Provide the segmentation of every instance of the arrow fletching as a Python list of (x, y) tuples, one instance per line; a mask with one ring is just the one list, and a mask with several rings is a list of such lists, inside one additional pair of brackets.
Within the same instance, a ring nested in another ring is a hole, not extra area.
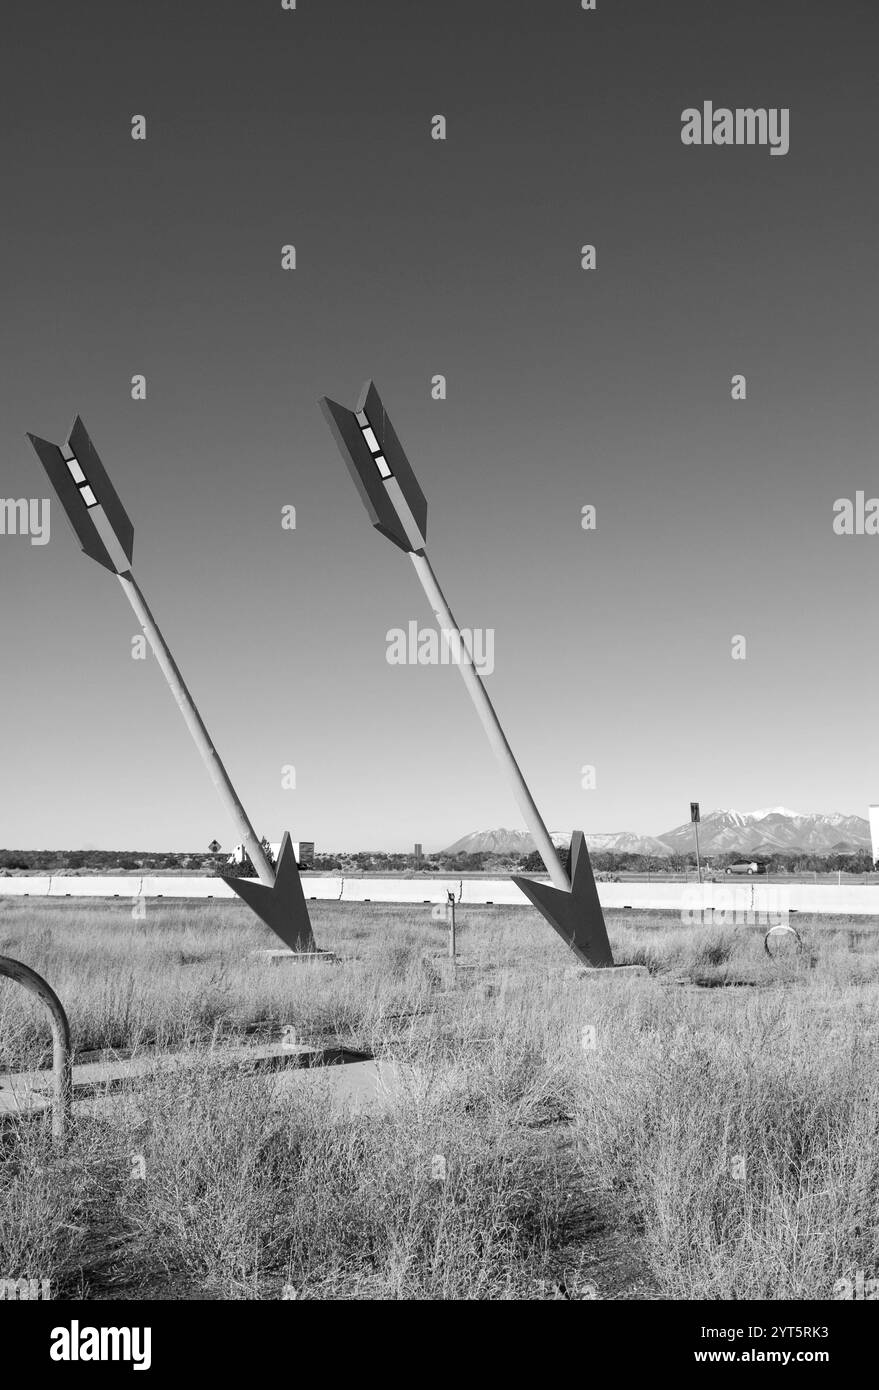
[(325, 397), (319, 402), (347, 467), (375, 528), (404, 551), (422, 551), (426, 543), (427, 502), (373, 382), (369, 381), (364, 386), (355, 412)]
[(113, 573), (126, 573), (132, 563), (134, 528), (113, 486), (81, 419), (78, 415), (68, 439), (68, 448), (74, 457), (66, 458), (60, 446), (32, 434), (27, 436), (45, 470), (84, 553)]

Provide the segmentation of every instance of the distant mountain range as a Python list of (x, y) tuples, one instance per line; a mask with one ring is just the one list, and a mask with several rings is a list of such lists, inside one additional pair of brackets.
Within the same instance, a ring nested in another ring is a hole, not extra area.
[[(776, 852), (851, 853), (872, 848), (868, 820), (858, 816), (839, 814), (800, 814), (782, 806), (749, 812), (718, 810), (703, 815), (699, 828), (700, 850), (707, 855), (732, 853), (769, 855)], [(692, 851), (694, 844), (693, 825), (688, 821), (657, 837), (640, 836), (628, 831), (585, 835), (589, 850), (652, 855), (659, 857)], [(535, 849), (528, 832), (500, 829), (473, 832), (458, 840), (444, 852), (448, 854), (485, 852), (525, 857)], [(567, 849), (572, 833), (555, 831), (550, 834), (557, 847)]]

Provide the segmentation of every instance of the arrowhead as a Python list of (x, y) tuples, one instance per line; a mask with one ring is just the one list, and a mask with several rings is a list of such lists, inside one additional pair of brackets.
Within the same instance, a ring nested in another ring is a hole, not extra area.
[(305, 897), (289, 832), (285, 832), (280, 849), (274, 886), (270, 887), (255, 881), (224, 876), (224, 880), (293, 952), (315, 952), (317, 948), (313, 935)]
[(614, 964), (612, 952), (583, 833), (577, 830), (573, 836), (571, 850), (571, 867), (572, 887), (569, 893), (527, 878), (514, 876), (513, 881), (540, 912), (582, 962), (591, 967), (610, 966)]

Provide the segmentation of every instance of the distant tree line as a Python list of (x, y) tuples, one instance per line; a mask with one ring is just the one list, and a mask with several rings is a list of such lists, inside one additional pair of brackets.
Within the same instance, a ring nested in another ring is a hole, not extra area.
[(44, 874), (90, 870), (99, 874), (114, 871), (142, 871), (146, 873), (162, 870), (187, 870), (212, 869), (218, 858), (225, 862), (225, 856), (204, 852), (199, 853), (183, 852), (178, 853), (107, 850), (7, 850), (0, 850), (0, 871), (29, 871)]
[[(109, 872), (197, 872), (251, 876), (255, 872), (247, 857), (242, 865), (229, 865), (227, 854), (220, 851), (188, 852), (155, 852), (104, 850), (20, 850), (0, 849), (0, 872), (28, 871), (45, 874), (82, 871)], [(425, 855), (417, 862), (413, 854), (363, 851), (354, 853), (315, 855), (314, 868), (327, 873), (401, 873), (416, 870), (453, 875), (480, 873), (503, 875), (513, 872), (544, 873), (543, 861), (536, 851), (525, 857), (490, 852)], [(869, 850), (851, 854), (776, 853), (769, 856), (740, 853), (702, 856), (702, 867), (708, 873), (719, 873), (736, 863), (757, 862), (770, 873), (870, 873), (874, 867)], [(696, 870), (695, 853), (655, 856), (597, 851), (590, 855), (594, 871), (599, 874), (664, 872), (681, 873)], [(559, 852), (567, 868), (570, 850)], [(271, 862), (272, 858), (267, 841), (262, 841)]]
[[(826, 854), (795, 852), (787, 854), (780, 852), (768, 856), (744, 852), (702, 856), (701, 863), (706, 872), (723, 872), (732, 865), (744, 863), (757, 863), (769, 873), (840, 872), (858, 874), (872, 873), (874, 866), (869, 850), (853, 853)], [(674, 854), (662, 857), (640, 854), (599, 851), (590, 854), (595, 873), (631, 873), (664, 872), (683, 873), (697, 868), (696, 853)], [(522, 861), (522, 870), (527, 873), (545, 872), (541, 856), (535, 851)]]

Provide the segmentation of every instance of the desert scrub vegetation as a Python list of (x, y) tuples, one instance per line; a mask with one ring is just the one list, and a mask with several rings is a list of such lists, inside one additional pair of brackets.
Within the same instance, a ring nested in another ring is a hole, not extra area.
[[(157, 1060), (147, 1078), (96, 1110), (80, 1105), (64, 1160), (51, 1153), (45, 1121), (17, 1121), (0, 1132), (0, 1267), (12, 1277), (50, 1278), (59, 1289), (103, 1298), (148, 1289), (157, 1297), (268, 1298), (534, 1298), (546, 1282), (576, 1287), (576, 1271), (587, 1267), (601, 1297), (659, 1296), (674, 1299), (828, 1298), (840, 1278), (877, 1273), (879, 1214), (879, 932), (867, 922), (798, 923), (804, 948), (768, 958), (761, 928), (686, 926), (667, 916), (609, 914), (616, 958), (646, 963), (650, 979), (578, 977), (564, 948), (530, 909), (462, 909), (457, 970), (443, 958), (447, 935), (424, 908), (313, 904), (316, 936), (342, 959), (338, 966), (271, 968), (252, 954), (266, 939), (240, 904), (150, 905), (143, 923), (123, 904), (0, 904), (0, 948), (44, 973), (66, 1004), (78, 1053), (123, 1051)], [(398, 1068), (402, 1080), (382, 1108), (354, 1114), (336, 1099), (329, 1070), (300, 1086), (218, 1065), (225, 1041), (275, 1037), (287, 1023), (304, 1039), (361, 1049)], [(45, 1021), (22, 990), (0, 981), (0, 1069), (47, 1064)], [(637, 1269), (635, 1280), (596, 1260), (603, 1227), (619, 1236)], [(182, 1073), (158, 1067), (163, 1051), (192, 1049), (199, 1061)], [(143, 1157), (144, 1179), (130, 1178), (132, 1153)]]
[(535, 1147), (515, 1111), (523, 1103), (519, 1087), (507, 1101), (492, 1090), (476, 1105), (479, 1086), (449, 1070), (416, 1077), (382, 1112), (358, 1116), (339, 1108), (319, 1077), (308, 1087), (279, 1093), (269, 1076), (230, 1072), (205, 1050), (194, 1067), (183, 1072), (155, 1070), (144, 1083), (121, 1094), (112, 1115), (77, 1117), (65, 1155), (53, 1155), (46, 1123), (20, 1121), (7, 1132), (0, 1187), (0, 1265), (14, 1278), (50, 1278), (55, 1296), (135, 1296), (144, 1288), (161, 1297), (270, 1298), (531, 1298), (562, 1232), (568, 1200), (556, 1154)]
[(874, 991), (828, 987), (813, 1002), (793, 992), (690, 998), (637, 1026), (629, 1011), (603, 1014), (597, 1030), (598, 1044), (582, 1074), (576, 1105), (579, 1161), (584, 1178), (597, 1179), (614, 1198), (619, 1215), (641, 1233), (653, 1274), (664, 1297), (679, 1299), (830, 1299), (835, 1281), (860, 1269), (875, 1270), (879, 1259), (879, 1045)]
[(123, 1131), (82, 1119), (73, 1126), (63, 1156), (54, 1149), (49, 1123), (42, 1118), (9, 1120), (0, 1130), (0, 1278), (48, 1281), (52, 1297), (75, 1296), (82, 1286), (84, 1271), (93, 1257), (96, 1241), (103, 1261), (114, 1238), (112, 1217), (108, 1220), (108, 1210), (129, 1172)]
[[(420, 956), (443, 937), (431, 923), (421, 937), (377, 906), (365, 905), (355, 916), (332, 904), (312, 905), (323, 945), (341, 955), (343, 963), (295, 972), (272, 966), (253, 953), (269, 944), (266, 933), (244, 907), (234, 902), (180, 907), (151, 904), (144, 920), (132, 920), (130, 907), (111, 902), (23, 904), (0, 900), (0, 952), (24, 960), (51, 982), (68, 1011), (75, 1053), (178, 1048), (263, 1025), (268, 1032), (293, 1018), (304, 1032), (355, 1034), (383, 1018), (410, 1012), (432, 988)], [(0, 1054), (6, 1066), (28, 1067), (47, 1045), (40, 1011), (21, 990), (0, 981)], [(346, 929), (362, 932), (365, 921), (371, 928), (368, 941), (347, 939)]]
[(387, 1113), (357, 1117), (337, 1112), (321, 1089), (278, 1098), (266, 1080), (228, 1079), (207, 1066), (193, 1074), (182, 1089), (178, 1077), (157, 1079), (148, 1093), (149, 1130), (143, 1141), (146, 1180), (128, 1186), (122, 1211), (127, 1226), (171, 1278), (181, 1273), (226, 1297), (461, 1298), (528, 1296), (560, 1224), (563, 1201), (558, 1183), (547, 1179), (548, 1164), (494, 1105), (490, 1114), (469, 1114), (453, 1091), (429, 1088), (404, 1094)]

